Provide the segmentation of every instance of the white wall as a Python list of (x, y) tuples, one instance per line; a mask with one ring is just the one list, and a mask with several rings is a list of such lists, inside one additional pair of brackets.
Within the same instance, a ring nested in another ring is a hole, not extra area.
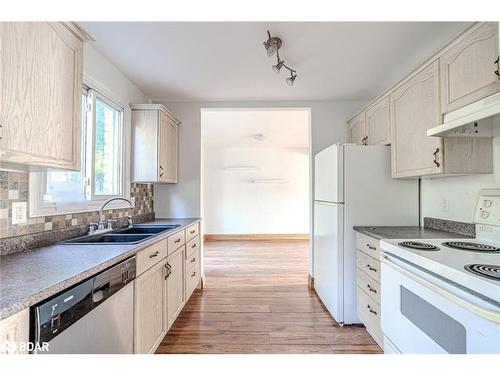
[[(309, 150), (271, 147), (205, 147), (203, 151), (203, 208), (205, 234), (301, 234), (309, 232)], [(287, 183), (267, 184), (257, 184), (250, 182), (257, 178), (284, 179)], [(236, 165), (258, 167), (257, 171), (239, 171), (225, 170), (224, 167)]]
[(328, 101), (298, 102), (283, 102), (262, 101), (258, 102), (170, 102), (162, 103), (172, 111), (182, 122), (179, 131), (179, 161), (178, 184), (168, 185), (155, 185), (155, 210), (157, 217), (198, 217), (201, 213), (201, 188), (200, 184), (201, 170), (201, 108), (265, 108), (294, 107), (311, 108), (311, 130), (310, 134), (311, 152), (313, 156), (331, 143), (347, 142), (348, 135), (346, 121), (351, 115), (362, 107), (366, 102), (360, 101), (332, 102)]
[(150, 101), (138, 87), (134, 84), (111, 62), (105, 57), (93, 46), (91, 42), (84, 43), (84, 61), (83, 66), (84, 70), (84, 74), (90, 77), (111, 92), (124, 104), (137, 103), (149, 103)]
[[(423, 179), (421, 186), (421, 197), (422, 217), (432, 217), (467, 222), (472, 222), (476, 202), (480, 189), (487, 188), (500, 188), (500, 128), (498, 134), (494, 140), (494, 174), (432, 179)], [(448, 212), (442, 212), (442, 201), (444, 197), (448, 202)]]

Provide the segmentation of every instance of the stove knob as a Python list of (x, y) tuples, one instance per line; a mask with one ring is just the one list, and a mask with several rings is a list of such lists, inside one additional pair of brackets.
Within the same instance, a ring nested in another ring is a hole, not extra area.
[(481, 218), (485, 219), (489, 217), (489, 212), (487, 211), (481, 211), (481, 215), (480, 213)]
[(491, 207), (492, 205), (492, 201), (490, 200), (484, 200), (483, 203), (483, 207)]

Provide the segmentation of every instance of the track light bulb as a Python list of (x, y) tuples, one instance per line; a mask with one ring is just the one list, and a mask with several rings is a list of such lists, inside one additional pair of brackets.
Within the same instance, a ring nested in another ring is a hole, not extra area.
[(293, 86), (294, 84), (294, 82), (297, 76), (297, 74), (294, 74), (292, 72), (290, 77), (286, 79), (286, 83), (290, 86)]
[(278, 62), (278, 64), (272, 66), (273, 71), (278, 74), (280, 73), (280, 71), (284, 64), (284, 60), (282, 60)]

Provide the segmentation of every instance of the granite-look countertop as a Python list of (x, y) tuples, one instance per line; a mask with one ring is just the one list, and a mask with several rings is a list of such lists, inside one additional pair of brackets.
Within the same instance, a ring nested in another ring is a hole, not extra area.
[(352, 228), (358, 232), (377, 239), (415, 239), (458, 238), (475, 238), (472, 236), (468, 236), (461, 234), (429, 228), (421, 226), (355, 226)]
[(200, 218), (189, 218), (185, 219), (158, 219), (140, 224), (178, 224), (182, 226), (173, 230), (162, 233), (141, 243), (132, 245), (109, 245), (97, 244), (93, 245), (73, 244), (56, 244), (0, 257), (0, 320), (38, 303), (114, 265), (134, 255), (139, 251), (201, 220)]

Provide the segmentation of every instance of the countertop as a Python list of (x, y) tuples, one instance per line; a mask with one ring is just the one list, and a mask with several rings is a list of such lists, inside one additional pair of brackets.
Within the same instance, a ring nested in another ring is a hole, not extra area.
[(200, 218), (189, 218), (185, 219), (158, 219), (140, 224), (178, 224), (182, 226), (172, 230), (158, 235), (139, 244), (127, 245), (94, 245), (72, 244), (56, 244), (0, 257), (0, 320), (5, 318), (46, 299), (81, 281), (86, 279), (134, 255), (141, 250), (201, 220)]
[(473, 238), (475, 237), (435, 229), (418, 226), (355, 226), (352, 228), (358, 232), (377, 239), (422, 239), (455, 238)]

